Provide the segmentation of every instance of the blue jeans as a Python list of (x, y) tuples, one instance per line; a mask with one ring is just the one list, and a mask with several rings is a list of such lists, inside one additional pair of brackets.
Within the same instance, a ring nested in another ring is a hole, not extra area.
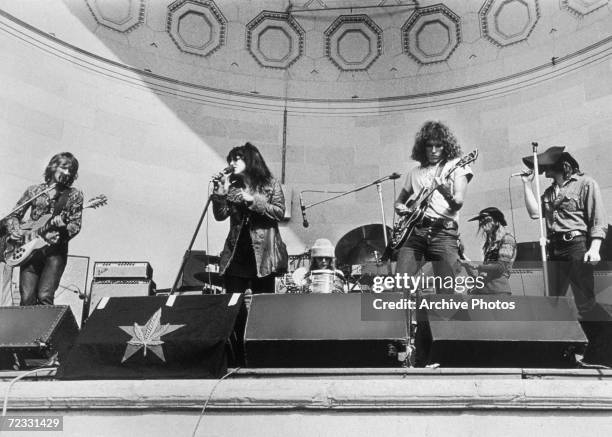
[(61, 247), (51, 246), (40, 250), (29, 260), (21, 266), (20, 273), (20, 289), (21, 301), (20, 305), (24, 306), (29, 305), (53, 305), (55, 291), (58, 287), (67, 262), (67, 247), (63, 248)]
[(444, 279), (448, 277), (452, 278), (453, 283), (456, 276), (460, 270), (459, 259), (458, 232), (454, 229), (445, 229), (441, 227), (416, 227), (399, 251), (396, 269), (396, 273), (414, 276), (426, 262), (431, 261), (433, 265), (434, 274), (436, 278), (442, 278), (442, 281), (436, 280), (436, 293), (451, 294), (455, 292), (454, 288), (445, 286)]

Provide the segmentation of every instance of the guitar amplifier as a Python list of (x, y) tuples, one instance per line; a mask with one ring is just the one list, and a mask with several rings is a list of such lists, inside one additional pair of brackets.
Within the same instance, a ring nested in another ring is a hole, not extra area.
[(93, 276), (94, 280), (101, 279), (152, 279), (152, 266), (147, 262), (136, 262), (114, 261), (112, 262), (95, 262), (94, 267)]
[(543, 270), (541, 266), (538, 269), (537, 267), (531, 268), (514, 268), (510, 270), (509, 282), (512, 295), (535, 296), (545, 296), (544, 286)]
[(88, 314), (91, 314), (98, 305), (102, 298), (119, 297), (150, 296), (154, 295), (156, 285), (154, 281), (150, 280), (93, 280), (91, 287), (91, 292), (89, 302)]

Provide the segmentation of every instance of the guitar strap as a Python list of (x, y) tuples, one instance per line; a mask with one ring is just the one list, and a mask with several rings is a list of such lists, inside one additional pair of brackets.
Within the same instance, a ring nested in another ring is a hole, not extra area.
[[(436, 172), (435, 177), (436, 178), (440, 177), (442, 174), (444, 168), (447, 163), (446, 159), (445, 161), (441, 161)], [(441, 215), (443, 214), (441, 214), (432, 207), (431, 206), (431, 197), (428, 201), (428, 205), (437, 213)]]
[(447, 162), (446, 160), (442, 161), (441, 161), (436, 172), (435, 178), (436, 176), (436, 178), (441, 176), (443, 169)]

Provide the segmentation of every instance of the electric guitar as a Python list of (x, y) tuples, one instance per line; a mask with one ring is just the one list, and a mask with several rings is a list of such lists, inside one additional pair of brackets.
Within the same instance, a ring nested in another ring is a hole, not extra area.
[[(394, 226), (389, 244), (390, 249), (394, 250), (399, 248), (411, 234), (416, 226), (422, 219), (429, 204), (432, 195), (438, 189), (438, 185), (434, 183), (431, 187), (423, 187), (416, 196), (409, 199), (406, 204), (408, 209), (405, 214), (399, 216)], [(453, 173), (458, 169), (464, 167), (477, 159), (478, 155), (477, 149), (463, 157), (448, 170), (444, 176), (444, 182), (448, 181)]]
[[(20, 225), (21, 230), (29, 231), (30, 239), (24, 243), (16, 242), (7, 235), (2, 238), (2, 244), (5, 248), (3, 253), (6, 264), (13, 267), (21, 265), (33, 256), (35, 252), (51, 244), (43, 238), (43, 235), (52, 228), (50, 222), (54, 215), (50, 214), (45, 214), (37, 220), (26, 222)], [(83, 209), (91, 208), (95, 209), (107, 204), (108, 198), (103, 194), (90, 199), (84, 203)], [(63, 221), (65, 213), (61, 213)]]

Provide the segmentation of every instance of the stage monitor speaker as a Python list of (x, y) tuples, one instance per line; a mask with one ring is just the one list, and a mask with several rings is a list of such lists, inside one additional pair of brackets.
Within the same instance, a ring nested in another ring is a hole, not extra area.
[(14, 363), (13, 354), (16, 353), (22, 363), (26, 363), (30, 360), (45, 360), (57, 353), (60, 361), (64, 359), (67, 352), (74, 342), (78, 333), (78, 327), (69, 306), (39, 306), (0, 307), (0, 363)]
[(91, 314), (97, 306), (102, 298), (140, 296), (149, 296), (154, 294), (155, 284), (153, 280), (92, 280), (88, 314)]
[(407, 333), (407, 325), (405, 317), (398, 321), (362, 321), (361, 294), (261, 294), (253, 296), (246, 327), (245, 344), (247, 367), (389, 367), (403, 365), (398, 358), (398, 352), (406, 351)]
[(66, 360), (61, 363), (57, 376), (61, 379), (142, 379), (217, 378), (226, 374), (230, 351), (236, 352), (241, 347), (235, 343), (229, 346), (236, 327), (243, 326), (246, 315), (242, 294), (224, 294), (197, 296), (163, 296), (110, 298), (104, 307), (96, 309), (86, 322)]
[(427, 298), (428, 302), (448, 303), (451, 298), (456, 302), (466, 302), (468, 309), (427, 309), (419, 312), (416, 344), (418, 357), (426, 364), (438, 363), (446, 367), (523, 367), (554, 368), (575, 366), (574, 352), (583, 352), (587, 339), (577, 319), (577, 311), (572, 298), (564, 297), (509, 296), (450, 296), (435, 295)]

